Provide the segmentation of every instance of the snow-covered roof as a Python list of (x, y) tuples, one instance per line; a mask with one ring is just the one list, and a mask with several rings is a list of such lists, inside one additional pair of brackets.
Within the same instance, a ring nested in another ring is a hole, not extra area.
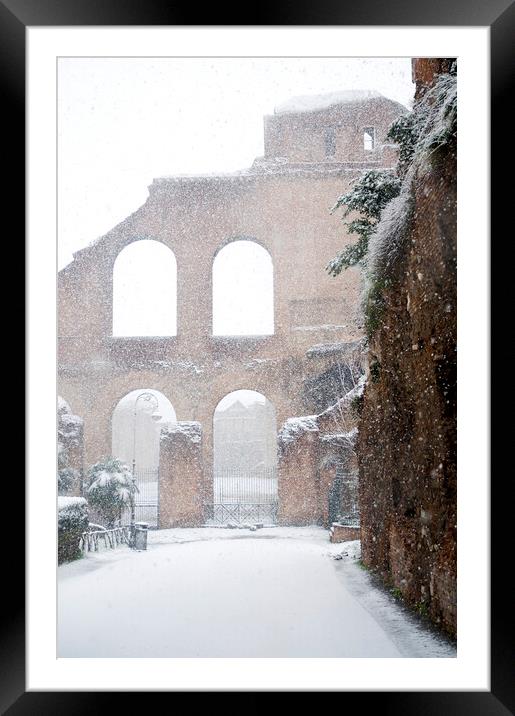
[(317, 111), (322, 110), (335, 105), (357, 103), (363, 102), (371, 99), (383, 97), (379, 92), (372, 90), (347, 90), (325, 94), (296, 96), (275, 107), (274, 112), (276, 114)]

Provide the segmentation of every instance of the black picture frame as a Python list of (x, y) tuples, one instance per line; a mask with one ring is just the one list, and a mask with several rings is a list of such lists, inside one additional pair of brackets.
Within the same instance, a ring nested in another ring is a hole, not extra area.
[[(320, 0), (312, 3), (259, 4), (249, 8), (245, 18), (215, 3), (202, 9), (202, 25), (409, 26), (489, 26), (491, 34), (491, 145), (493, 166), (510, 165), (509, 153), (514, 149), (502, 141), (513, 65), (513, 39), (515, 35), (515, 7), (512, 0), (436, 0), (430, 2), (370, 0), (366, 3)], [(25, 171), (25, 33), (27, 27), (43, 26), (160, 25), (179, 26), (196, 25), (200, 10), (192, 4), (180, 7), (167, 0), (107, 0), (103, 3), (81, 0), (0, 0), (0, 79), (4, 108), (4, 168), (10, 172), (3, 200), (16, 218), (16, 234), (21, 234), (25, 213), (24, 193)], [(340, 708), (371, 708), (385, 714), (455, 715), (479, 716), (515, 713), (513, 644), (509, 640), (513, 622), (513, 593), (501, 583), (511, 560), (504, 556), (511, 541), (509, 532), (511, 505), (508, 496), (510, 477), (506, 471), (496, 483), (492, 481), (491, 582), (491, 691), (417, 692), (347, 692), (341, 695)], [(11, 574), (1, 595), (8, 601), (2, 610), (3, 626), (0, 644), (0, 710), (12, 716), (27, 714), (90, 714), (120, 708), (120, 692), (25, 692), (25, 631), (24, 542), (20, 531), (2, 569)], [(504, 183), (498, 174), (492, 173), (491, 236), (496, 230), (509, 203), (510, 182)], [(11, 480), (9, 502), (24, 504), (24, 482)], [(145, 704), (137, 693), (130, 693), (131, 705), (137, 708)], [(502, 445), (503, 435), (501, 429), (495, 433), (497, 446)], [(510, 285), (499, 274), (495, 286)], [(493, 291), (491, 309), (499, 305)], [(16, 579), (13, 575), (14, 564), (20, 569)], [(259, 705), (262, 696), (258, 694), (252, 703)]]

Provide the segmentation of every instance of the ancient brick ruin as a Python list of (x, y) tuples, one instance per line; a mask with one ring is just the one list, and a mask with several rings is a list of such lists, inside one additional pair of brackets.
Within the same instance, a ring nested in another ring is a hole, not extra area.
[[(179, 422), (179, 431), (163, 437), (159, 481), (161, 497), (159, 525), (203, 524), (202, 506), (212, 491), (213, 441), (213, 415), (218, 402), (231, 391), (249, 389), (261, 392), (274, 406), (278, 429), (291, 417), (322, 413), (342, 396), (341, 386), (334, 386), (335, 371), (360, 344), (363, 333), (359, 302), (360, 270), (350, 270), (343, 285), (327, 275), (325, 265), (349, 240), (340, 221), (329, 213), (338, 196), (366, 169), (393, 167), (397, 150), (385, 140), (389, 124), (407, 110), (401, 105), (373, 92), (350, 92), (314, 106), (291, 103), (265, 119), (265, 154), (249, 169), (221, 176), (173, 176), (153, 180), (145, 203), (121, 223), (86, 248), (75, 253), (73, 261), (58, 273), (58, 348), (59, 392), (84, 421), (84, 462), (86, 466), (111, 453), (113, 411), (122, 398), (135, 389), (155, 389), (171, 400)], [(113, 336), (113, 268), (118, 255), (132, 243), (142, 240), (158, 241), (172, 251), (177, 262), (177, 334), (172, 336), (131, 337)], [(215, 336), (212, 329), (212, 267), (218, 252), (229, 243), (241, 239), (255, 242), (267, 250), (273, 262), (274, 334), (265, 336)], [(335, 475), (327, 454), (332, 438), (320, 443), (321, 425), (327, 418), (319, 418), (316, 445), (305, 445), (311, 468), (296, 472), (284, 462), (279, 474), (279, 520), (288, 524), (321, 523), (328, 519), (328, 495)], [(199, 425), (199, 441), (189, 440), (184, 425)], [(181, 460), (186, 467), (182, 476), (176, 471)]]

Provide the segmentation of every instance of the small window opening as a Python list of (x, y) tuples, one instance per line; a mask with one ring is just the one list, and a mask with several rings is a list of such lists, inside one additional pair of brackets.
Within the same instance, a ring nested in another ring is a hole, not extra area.
[(336, 144), (335, 133), (334, 129), (326, 130), (325, 137), (325, 152), (326, 156), (334, 156), (336, 152)]
[(364, 129), (363, 141), (364, 143), (364, 150), (366, 151), (374, 149), (375, 145), (375, 127), (368, 127)]

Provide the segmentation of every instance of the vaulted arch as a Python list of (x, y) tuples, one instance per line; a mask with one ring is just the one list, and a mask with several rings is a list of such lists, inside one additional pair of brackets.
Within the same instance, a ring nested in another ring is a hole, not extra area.
[(160, 434), (162, 427), (176, 423), (176, 412), (168, 398), (157, 390), (141, 388), (130, 392), (120, 400), (113, 411), (112, 420), (112, 455), (127, 464), (131, 469), (136, 480), (137, 487), (135, 517), (148, 522), (153, 526), (157, 526), (159, 494), (158, 488), (159, 480), (159, 464)]
[(264, 395), (252, 390), (237, 390), (228, 394), (218, 403), (213, 416), (214, 456), (213, 506), (210, 518), (219, 523), (250, 521), (275, 523), (278, 503), (276, 429), (276, 416), (274, 406)]

